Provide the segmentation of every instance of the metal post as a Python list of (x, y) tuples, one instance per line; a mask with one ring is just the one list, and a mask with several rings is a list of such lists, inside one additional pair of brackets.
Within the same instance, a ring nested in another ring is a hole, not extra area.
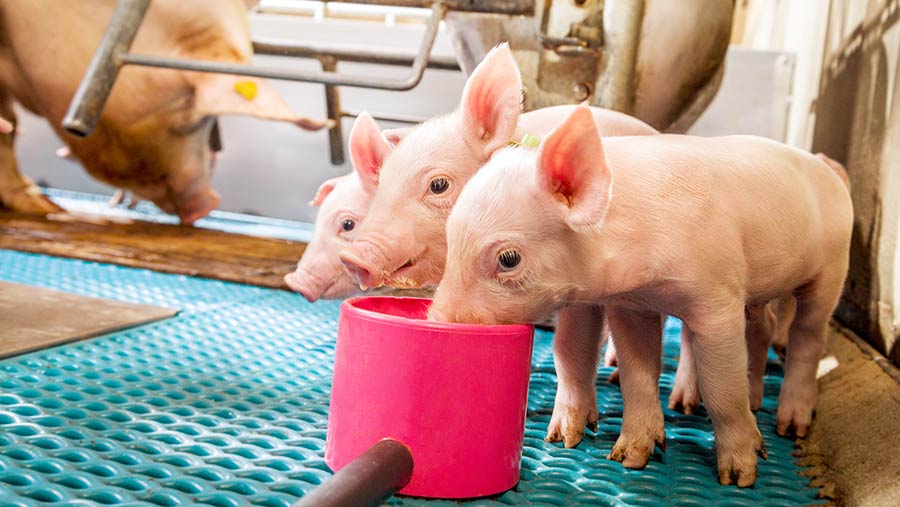
[(644, 12), (645, 0), (628, 0), (607, 4), (606, 14), (610, 20), (604, 24), (609, 27), (608, 44), (614, 48), (606, 72), (609, 77), (607, 86), (603, 87), (603, 93), (600, 104), (605, 107), (626, 113), (632, 113), (634, 98), (634, 74)]
[(134, 39), (151, 0), (120, 0), (101, 41), (75, 94), (63, 121), (63, 126), (68, 132), (81, 137), (87, 136), (95, 129), (103, 108), (108, 98), (119, 71), (123, 64), (122, 55), (126, 54)]
[[(331, 161), (333, 165), (339, 165), (344, 163), (344, 153), (342, 129), (342, 114), (340, 106), (340, 101), (339, 90), (337, 86), (332, 84), (325, 84), (325, 99), (328, 119), (332, 120), (333, 126), (328, 130)], [(337, 60), (332, 57), (322, 57), (320, 60), (323, 71), (334, 73), (337, 69)]]
[(215, 153), (221, 152), (223, 148), (219, 126), (218, 119), (214, 117), (211, 132), (210, 130), (209, 146), (212, 152)]

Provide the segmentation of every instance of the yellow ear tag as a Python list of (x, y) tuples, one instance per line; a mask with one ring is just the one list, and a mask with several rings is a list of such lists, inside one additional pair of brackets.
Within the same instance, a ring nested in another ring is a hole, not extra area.
[(234, 87), (235, 91), (246, 99), (246, 100), (251, 101), (257, 96), (258, 91), (257, 84), (252, 81), (244, 81), (235, 83)]

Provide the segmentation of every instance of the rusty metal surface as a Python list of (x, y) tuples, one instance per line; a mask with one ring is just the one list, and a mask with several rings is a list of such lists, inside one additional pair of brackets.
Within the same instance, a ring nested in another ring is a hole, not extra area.
[(536, 80), (537, 86), (528, 87), (535, 92), (526, 97), (527, 108), (531, 109), (559, 103), (575, 103), (591, 99), (595, 91), (595, 82), (602, 71), (605, 53), (603, 28), (604, 2), (600, 0), (576, 2), (547, 0), (544, 4), (538, 37), (542, 48), (539, 52), (536, 74), (527, 78)]
[(0, 213), (0, 248), (110, 263), (159, 271), (285, 289), (283, 276), (294, 269), (305, 248), (304, 243), (239, 235), (191, 227), (136, 221), (130, 223), (63, 221), (11, 213)]

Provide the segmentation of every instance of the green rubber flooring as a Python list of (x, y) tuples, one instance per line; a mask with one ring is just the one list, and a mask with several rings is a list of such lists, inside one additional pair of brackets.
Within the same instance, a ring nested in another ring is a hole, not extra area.
[[(338, 302), (307, 303), (300, 297), (287, 292), (88, 262), (0, 250), (0, 279), (97, 297), (182, 308), (176, 317), (85, 341), (0, 361), (0, 506), (138, 505), (288, 506), (331, 475), (323, 459)], [(765, 378), (766, 398), (758, 417), (770, 458), (762, 462), (756, 487), (745, 489), (717, 485), (712, 428), (706, 413), (688, 416), (665, 409), (668, 452), (655, 454), (645, 470), (633, 471), (605, 458), (621, 429), (622, 401), (619, 388), (606, 382), (612, 369), (602, 368), (598, 379), (599, 429), (573, 450), (543, 441), (556, 389), (549, 332), (537, 331), (521, 477), (518, 487), (498, 497), (467, 502), (463, 505), (656, 506), (786, 506), (815, 504), (817, 490), (808, 487), (792, 457), (793, 441), (775, 436), (775, 411), (782, 370), (773, 355)], [(667, 325), (661, 403), (665, 406), (673, 381), (680, 323), (671, 319)], [(458, 505), (454, 502), (394, 497), (390, 505)]]

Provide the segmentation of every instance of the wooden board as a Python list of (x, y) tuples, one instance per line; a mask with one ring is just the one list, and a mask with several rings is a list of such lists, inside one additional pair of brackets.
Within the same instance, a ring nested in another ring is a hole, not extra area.
[(7, 357), (108, 333), (176, 315), (177, 310), (168, 308), (88, 297), (33, 286), (4, 282), (0, 283), (0, 358)]
[(282, 277), (294, 269), (305, 248), (304, 243), (275, 239), (261, 238), (196, 228), (139, 221), (120, 223), (71, 219), (60, 220), (10, 213), (0, 213), (0, 248), (111, 263), (160, 271), (236, 282), (275, 288), (287, 289)]

